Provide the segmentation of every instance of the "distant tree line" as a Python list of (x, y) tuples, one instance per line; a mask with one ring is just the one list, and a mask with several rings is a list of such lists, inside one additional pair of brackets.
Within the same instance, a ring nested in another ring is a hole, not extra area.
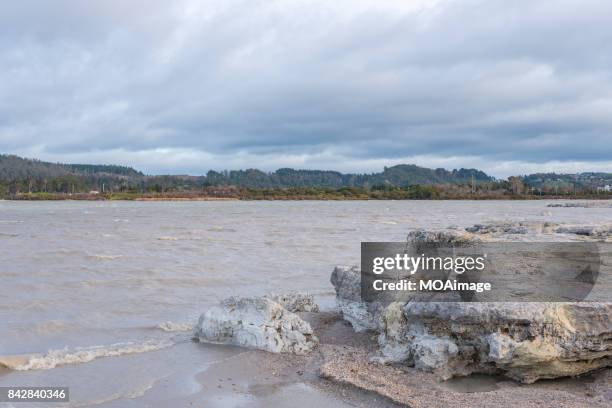
[(0, 198), (28, 194), (124, 193), (128, 194), (173, 194), (183, 192), (195, 192), (203, 194), (225, 196), (229, 195), (252, 199), (280, 199), (288, 197), (304, 197), (391, 199), (483, 198), (510, 196), (522, 197), (539, 196), (601, 195), (612, 189), (612, 173), (591, 173), (569, 174), (541, 173), (498, 180), (477, 169), (430, 169), (412, 165), (399, 165), (385, 168), (380, 173), (360, 174), (342, 173), (334, 171), (282, 169), (272, 172), (265, 172), (255, 169), (224, 171), (210, 171), (204, 176), (172, 175), (149, 176), (130, 167), (113, 165), (63, 164), (22, 158), (11, 155), (0, 155)]

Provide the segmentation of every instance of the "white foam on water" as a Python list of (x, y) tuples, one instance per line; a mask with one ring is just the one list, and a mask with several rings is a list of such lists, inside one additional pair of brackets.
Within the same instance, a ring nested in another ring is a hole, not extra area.
[(157, 238), (157, 239), (163, 241), (178, 241), (179, 239), (178, 237), (168, 236), (162, 236)]
[(104, 346), (80, 347), (72, 349), (66, 348), (58, 350), (51, 350), (45, 354), (33, 354), (6, 356), (0, 356), (0, 365), (10, 369), (19, 371), (51, 369), (61, 365), (86, 363), (98, 358), (119, 356), (129, 354), (141, 353), (159, 350), (171, 346), (175, 343), (169, 340), (149, 340), (142, 342), (132, 342), (118, 343)]
[(206, 231), (213, 232), (236, 232), (238, 231), (232, 228), (228, 228), (220, 226), (214, 226), (210, 228)]
[(166, 321), (155, 326), (158, 329), (160, 329), (166, 332), (184, 332), (193, 331), (195, 326), (194, 323)]
[(87, 256), (92, 259), (103, 260), (113, 260), (118, 259), (122, 257), (122, 255), (111, 255), (97, 254), (94, 254)]

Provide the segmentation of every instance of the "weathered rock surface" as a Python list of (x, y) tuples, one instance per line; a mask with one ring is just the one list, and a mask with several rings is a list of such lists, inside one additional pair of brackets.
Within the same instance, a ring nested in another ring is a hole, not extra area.
[(267, 297), (283, 306), (287, 310), (294, 313), (301, 312), (319, 312), (319, 306), (315, 303), (314, 298), (312, 295), (300, 293), (290, 293), (278, 295), (276, 294), (267, 296)]
[[(444, 246), (452, 244), (458, 246), (474, 244), (480, 242), (480, 238), (472, 234), (471, 234), (448, 230), (434, 231), (419, 229), (410, 232), (407, 236), (407, 242), (412, 244), (425, 243), (434, 243), (441, 246)], [(470, 231), (466, 228), (469, 233)]]
[(494, 223), (478, 224), (465, 228), (466, 231), (473, 234), (494, 236), (511, 235), (524, 235), (528, 234), (532, 235), (539, 234), (551, 234), (561, 224), (549, 222), (492, 222)]
[(579, 202), (552, 203), (547, 205), (547, 207), (553, 207), (576, 208), (612, 208), (612, 203), (608, 200), (603, 200), (599, 201)]
[[(397, 302), (386, 305), (360, 302), (360, 272), (358, 267), (335, 267), (331, 280), (336, 290), (338, 306), (344, 317), (357, 331), (370, 330), (379, 333), (380, 354), (374, 359), (381, 362), (401, 363), (434, 373), (443, 379), (475, 373), (502, 374), (527, 384), (540, 379), (574, 376), (612, 365), (612, 303), (508, 303), (410, 302)], [(416, 231), (407, 236), (410, 243), (437, 242), (442, 244), (468, 242), (477, 237), (451, 231), (436, 232)], [(478, 234), (494, 234), (498, 226), (474, 229)], [(504, 223), (501, 233), (509, 233)], [(558, 226), (550, 225), (553, 234)]]
[(333, 347), (325, 345), (320, 349), (325, 358), (319, 373), (322, 377), (337, 383), (346, 384), (380, 395), (399, 405), (417, 408), (431, 408), (452, 407), (456, 408), (479, 407), (495, 408), (504, 407), (549, 408), (607, 407), (610, 403), (606, 396), (606, 384), (596, 384), (610, 379), (603, 376), (589, 385), (591, 390), (585, 390), (586, 394), (598, 397), (587, 397), (571, 392), (566, 389), (547, 389), (536, 384), (520, 386), (510, 381), (495, 381), (485, 390), (473, 392), (458, 392), (446, 383), (437, 381), (432, 375), (412, 367), (383, 365), (370, 362), (367, 355), (361, 350), (350, 347)]
[(263, 350), (275, 353), (285, 353), (306, 354), (317, 346), (318, 340), (309, 324), (297, 315), (285, 309), (282, 305), (267, 297), (260, 297), (242, 298), (232, 297), (225, 300), (218, 306), (211, 308), (201, 316), (195, 330), (195, 338), (203, 342), (222, 343)]
[(336, 266), (333, 271), (331, 277), (331, 282), (335, 289), (337, 306), (342, 314), (344, 319), (351, 323), (355, 331), (360, 332), (368, 330), (375, 330), (380, 327), (379, 318), (382, 307), (379, 303), (361, 302), (360, 271), (359, 267), (355, 266), (350, 267), (344, 266)]
[[(194, 378), (203, 386), (203, 392), (188, 400), (195, 405), (200, 401), (225, 400), (236, 397), (236, 393), (259, 406), (299, 406), (309, 403), (320, 406), (341, 406), (392, 408), (407, 406), (415, 408), (466, 408), (471, 407), (506, 408), (598, 408), (609, 407), (612, 400), (612, 370), (597, 371), (585, 377), (520, 385), (512, 381), (490, 376), (463, 377), (440, 383), (434, 374), (404, 365), (384, 365), (370, 361), (370, 354), (378, 349), (375, 338), (369, 333), (356, 333), (336, 312), (305, 313), (305, 316), (321, 341), (317, 349), (305, 355), (263, 353), (253, 350), (218, 360)], [(305, 388), (309, 390), (308, 394), (302, 393)], [(186, 407), (189, 403), (177, 404)]]
[(597, 239), (597, 238), (604, 239), (608, 238), (612, 236), (612, 225), (570, 225), (566, 226), (564, 225), (555, 229), (556, 234), (571, 234), (590, 237)]
[(610, 304), (550, 303), (429, 303), (421, 302), (401, 305), (402, 315), (393, 310), (386, 311), (379, 341), (383, 347), (380, 351), (393, 350), (405, 350), (405, 360), (397, 360), (398, 352), (385, 354), (389, 361), (406, 362), (436, 374), (443, 379), (475, 373), (502, 374), (522, 382), (530, 383), (540, 379), (579, 375), (600, 368), (612, 365), (612, 325), (610, 320), (612, 309)]
[(557, 241), (583, 239), (598, 241), (606, 241), (612, 239), (612, 225), (608, 224), (588, 225), (563, 224), (551, 222), (492, 222), (494, 223), (476, 224), (470, 227), (465, 228), (465, 231), (486, 240), (491, 240), (509, 238), (513, 240), (547, 240)]

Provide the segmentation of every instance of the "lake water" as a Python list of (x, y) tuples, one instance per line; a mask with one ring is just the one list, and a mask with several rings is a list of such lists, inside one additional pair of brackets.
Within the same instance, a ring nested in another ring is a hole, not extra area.
[[(240, 348), (193, 344), (190, 340), (190, 327), (207, 307), (230, 295), (253, 295), (294, 290), (313, 292), (326, 308), (333, 305), (333, 289), (328, 279), (335, 264), (358, 264), (361, 241), (399, 241), (413, 228), (464, 227), (488, 221), (517, 220), (579, 223), (612, 222), (612, 210), (604, 208), (546, 208), (546, 201), (435, 201), (253, 202), (14, 202), (0, 201), (0, 356), (41, 353), (41, 358), (14, 359), (14, 370), (0, 369), (0, 385), (70, 385), (72, 406), (140, 406), (144, 403), (163, 406), (174, 397), (185, 397), (202, 391), (202, 385), (193, 379), (215, 361), (240, 355)], [(220, 406), (240, 406), (247, 401), (236, 399), (219, 402)]]

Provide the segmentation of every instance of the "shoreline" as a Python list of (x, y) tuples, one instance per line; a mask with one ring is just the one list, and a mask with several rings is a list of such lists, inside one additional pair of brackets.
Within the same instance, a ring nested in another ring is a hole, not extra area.
[[(213, 365), (197, 376), (197, 382), (208, 387), (202, 395), (208, 398), (222, 398), (242, 393), (256, 397), (269, 394), (279, 396), (274, 402), (288, 402), (291, 394), (280, 390), (289, 390), (302, 386), (312, 389), (315, 396), (327, 402), (334, 402), (339, 406), (376, 406), (390, 408), (406, 406), (427, 408), (452, 406), (458, 408), (480, 406), (489, 408), (519, 406), (534, 408), (545, 406), (574, 407), (584, 406), (605, 407), (607, 396), (606, 392), (612, 369), (604, 369), (574, 378), (562, 378), (538, 381), (532, 384), (522, 384), (499, 376), (474, 374), (470, 376), (441, 381), (433, 374), (400, 364), (382, 364), (372, 361), (369, 357), (378, 347), (375, 336), (368, 332), (356, 333), (338, 312), (329, 310), (316, 313), (306, 312), (297, 313), (304, 319), (309, 322), (320, 340), (319, 346), (308, 355), (278, 354), (245, 348), (239, 360), (229, 359)], [(196, 343), (201, 347), (211, 347), (206, 343)], [(191, 396), (192, 400), (197, 400), (197, 396)]]
[(129, 196), (124, 194), (107, 196), (82, 194), (52, 195), (29, 195), (25, 195), (0, 198), (0, 201), (261, 201), (545, 201), (549, 200), (554, 201), (578, 201), (583, 200), (603, 202), (612, 201), (612, 197), (608, 196), (603, 197), (599, 196), (511, 196), (489, 197), (462, 197), (426, 198), (396, 198), (350, 197), (326, 196), (311, 197), (307, 196), (263, 197), (229, 197), (177, 195), (161, 196), (153, 196), (137, 195)]

